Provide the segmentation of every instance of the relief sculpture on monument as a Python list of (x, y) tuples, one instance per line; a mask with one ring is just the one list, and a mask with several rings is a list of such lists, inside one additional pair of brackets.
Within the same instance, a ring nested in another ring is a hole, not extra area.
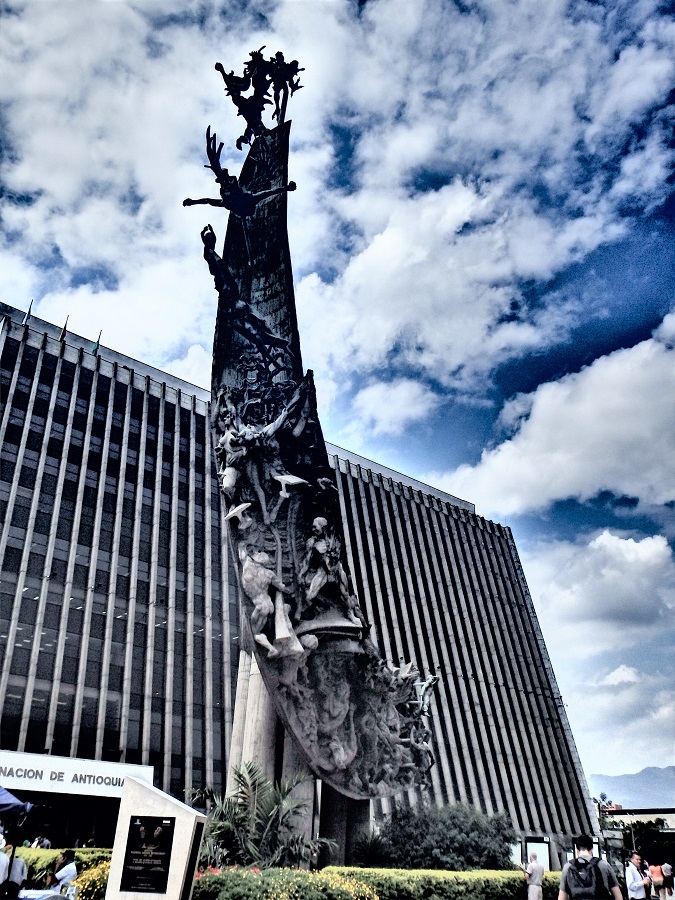
[[(240, 77), (218, 65), (227, 93), (246, 122), (246, 130), (236, 141), (236, 149), (251, 145), (238, 178), (221, 164), (223, 145), (209, 126), (206, 133), (206, 157), (219, 187), (220, 199), (184, 200), (185, 205), (202, 204), (230, 211), (223, 249), (218, 253), (216, 230), (208, 223), (201, 232), (204, 254), (218, 297), (212, 380), (212, 432), (221, 491), (240, 583), (240, 596), (257, 663), (275, 709), (312, 771), (344, 796), (364, 800), (427, 784), (434, 763), (428, 705), (438, 675), (423, 680), (412, 663), (396, 666), (382, 658), (349, 573), (337, 491), (320, 427), (311, 370), (304, 374), (300, 352), (286, 224), (287, 197), (296, 185), (287, 179), (290, 123), (285, 121), (288, 100), (300, 87), (298, 61), (286, 62), (281, 52), (266, 60), (261, 50), (253, 51)], [(274, 128), (268, 128), (261, 118), (267, 107), (273, 108)]]

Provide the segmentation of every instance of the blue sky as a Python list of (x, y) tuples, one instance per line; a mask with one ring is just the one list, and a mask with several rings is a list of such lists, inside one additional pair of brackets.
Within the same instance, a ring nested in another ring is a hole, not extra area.
[[(233, 144), (241, 129), (213, 65), (239, 70), (250, 51), (263, 46), (301, 61), (303, 85), (288, 107), (292, 120), (290, 174), (299, 188), (289, 199), (289, 231), (304, 362), (315, 371), (324, 433), (330, 441), (474, 502), (480, 514), (512, 526), (586, 773), (618, 774), (675, 763), (675, 694), (672, 671), (675, 624), (675, 291), (672, 106), (675, 81), (675, 22), (656, 1), (529, 0), (317, 2), (162, 3), (106, 2), (5, 3), (2, 33), (3, 131), (2, 296), (21, 309), (34, 297), (36, 314), (95, 340), (101, 328), (103, 344), (207, 386), (216, 297), (201, 256), (200, 230), (208, 219), (202, 207), (182, 208), (182, 198), (209, 193), (202, 160), (204, 131), (209, 123), (225, 141), (223, 164), (237, 173), (243, 159)], [(219, 235), (225, 224), (209, 214)]]

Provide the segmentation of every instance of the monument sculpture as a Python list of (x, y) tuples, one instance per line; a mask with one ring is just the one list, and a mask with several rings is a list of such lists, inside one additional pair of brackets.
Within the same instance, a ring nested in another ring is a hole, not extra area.
[[(434, 760), (428, 723), (430, 693), (439, 676), (423, 679), (411, 663), (395, 666), (381, 657), (370, 635), (370, 625), (354, 589), (346, 559), (338, 497), (319, 422), (312, 373), (302, 368), (286, 224), (287, 195), (297, 187), (288, 178), (289, 123), (285, 118), (289, 98), (301, 88), (298, 61), (286, 62), (281, 52), (265, 59), (262, 48), (252, 52), (240, 77), (216, 63), (228, 94), (247, 126), (235, 143), (238, 150), (251, 145), (238, 178), (220, 163), (224, 145), (208, 127), (206, 134), (206, 156), (219, 188), (219, 198), (185, 199), (184, 205), (205, 204), (230, 211), (222, 253), (216, 252), (217, 235), (210, 223), (201, 232), (205, 258), (218, 295), (212, 374), (212, 432), (222, 493), (239, 575), (240, 594), (258, 665), (277, 712), (312, 771), (341, 794), (359, 800), (385, 796), (427, 782)], [(274, 128), (262, 123), (266, 107), (273, 107)]]

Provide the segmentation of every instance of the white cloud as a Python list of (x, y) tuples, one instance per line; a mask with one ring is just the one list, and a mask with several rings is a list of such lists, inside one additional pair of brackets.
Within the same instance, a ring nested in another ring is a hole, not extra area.
[[(531, 209), (514, 204), (510, 215), (498, 216), (495, 208), (499, 201), (491, 187), (454, 182), (438, 190), (409, 198), (391, 196), (385, 201), (370, 197), (353, 200), (370, 208), (365, 218), (385, 214), (386, 222), (359, 253), (354, 254), (337, 280), (327, 285), (314, 274), (304, 277), (297, 290), (300, 327), (310, 346), (308, 357), (314, 368), (360, 374), (380, 365), (411, 366), (447, 385), (464, 389), (475, 387), (476, 375), (484, 376), (498, 361), (557, 342), (571, 320), (571, 307), (561, 304), (558, 308), (514, 319), (509, 314), (512, 301), (519, 299), (519, 290), (508, 282), (550, 274), (563, 262), (576, 258), (579, 246), (597, 244), (596, 226), (585, 218), (557, 231), (536, 219)], [(459, 233), (467, 221), (475, 227), (465, 238)]]
[(608, 70), (608, 78), (601, 84), (596, 85), (591, 95), (591, 112), (593, 120), (587, 131), (588, 138), (592, 141), (606, 128), (620, 128), (623, 122), (641, 114), (657, 101), (672, 84), (675, 73), (675, 60), (663, 54), (664, 49), (673, 46), (675, 30), (671, 21), (669, 25), (664, 22), (657, 32), (652, 24), (647, 25), (642, 34), (643, 42), (641, 46), (631, 45), (624, 48), (616, 61)]
[(352, 421), (351, 432), (355, 436), (366, 430), (376, 436), (385, 434), (399, 435), (412, 423), (424, 421), (440, 402), (440, 398), (429, 389), (418, 382), (408, 379), (398, 379), (392, 382), (374, 382), (357, 392), (353, 402), (353, 411), (355, 417)]
[(670, 675), (671, 662), (666, 659), (664, 673), (608, 686), (594, 687), (579, 681), (562, 692), (584, 770), (588, 773), (616, 775), (639, 771), (646, 766), (666, 767), (674, 765), (675, 727), (675, 693)]
[(605, 686), (611, 687), (622, 684), (628, 684), (637, 682), (641, 680), (641, 676), (634, 667), (622, 664), (606, 675), (598, 681), (598, 686), (602, 687)]
[(68, 314), (70, 331), (86, 336), (95, 336), (103, 328), (103, 343), (115, 350), (122, 346), (131, 357), (162, 367), (206, 333), (212, 332), (217, 299), (215, 291), (210, 290), (210, 280), (198, 257), (184, 258), (171, 257), (156, 260), (122, 278), (119, 290), (94, 290), (88, 285), (49, 292), (33, 307), (33, 312), (48, 321), (61, 323)]
[(648, 209), (652, 203), (658, 204), (661, 200), (661, 187), (666, 184), (673, 167), (675, 153), (663, 144), (660, 135), (652, 134), (641, 144), (622, 159), (619, 176), (612, 187), (611, 192), (612, 197), (621, 200), (645, 201)]
[(551, 628), (552, 646), (558, 646), (561, 634), (565, 639), (564, 657), (576, 659), (598, 656), (614, 650), (617, 654), (628, 653), (650, 640), (660, 642), (662, 634), (665, 643), (675, 627), (675, 562), (672, 551), (663, 535), (636, 538), (623, 536), (605, 530), (591, 539), (581, 539), (577, 542), (543, 542), (524, 554), (524, 564), (531, 591)]
[(614, 775), (639, 769), (647, 765), (671, 765), (675, 730), (675, 693), (672, 682), (672, 640), (675, 629), (675, 558), (663, 535), (637, 538), (604, 531), (594, 536), (580, 537), (575, 541), (540, 542), (521, 553), (528, 582), (585, 771)]
[(184, 356), (169, 363), (167, 370), (173, 375), (206, 389), (210, 389), (212, 356), (199, 344), (190, 346)]
[[(618, 151), (615, 141), (631, 138), (630, 122), (666, 96), (673, 33), (665, 26), (655, 34), (646, 8), (632, 13), (635, 42), (614, 55), (610, 27), (595, 15), (567, 17), (564, 4), (548, 4), (545, 16), (529, 3), (493, 4), (478, 16), (460, 14), (455, 7), (415, 9), (394, 2), (364, 9), (369, 31), (355, 34), (349, 70), (341, 72), (359, 130), (351, 167), (356, 189), (325, 199), (348, 226), (354, 249), (336, 280), (321, 282), (316, 275), (305, 276), (298, 291), (302, 329), (308, 334), (313, 367), (358, 374), (378, 365), (410, 366), (450, 387), (473, 391), (499, 362), (560, 341), (579, 310), (572, 305), (555, 308), (556, 296), (540, 315), (525, 311), (519, 285), (526, 279), (545, 280), (595, 249), (625, 234), (631, 222), (617, 213), (628, 198), (650, 205), (664, 199), (672, 154), (658, 122), (624, 162), (613, 187), (609, 175)], [(410, 192), (410, 181), (419, 174), (464, 173), (436, 192)], [(455, 232), (443, 228), (443, 210), (458, 215)], [(532, 187), (543, 183), (552, 196), (548, 205)], [(648, 72), (643, 84), (637, 74), (642, 64)], [(330, 320), (334, 328), (328, 333), (318, 323)], [(521, 307), (518, 316), (510, 315), (512, 302)], [(460, 187), (469, 202), (458, 206)], [(625, 86), (632, 76), (640, 86)]]
[(493, 449), (485, 450), (477, 466), (461, 466), (453, 473), (425, 476), (430, 482), (459, 496), (470, 497), (484, 515), (508, 515), (544, 509), (556, 500), (571, 498), (587, 500), (605, 489), (621, 496), (637, 497), (643, 504), (664, 504), (675, 499), (675, 429), (669, 426), (675, 421), (675, 350), (657, 332), (654, 337), (626, 350), (620, 350), (599, 359), (580, 372), (539, 386), (531, 395), (517, 397), (505, 406), (501, 420), (516, 433)]
[[(631, 35), (598, 9), (573, 10), (563, 3), (499, 2), (465, 14), (451, 4), (419, 5), (390, 0), (361, 9), (338, 3), (277, 3), (258, 18), (255, 10), (186, 7), (187, 15), (157, 29), (150, 4), (92, 4), (73, 13), (41, 3), (5, 20), (4, 46), (11, 153), (3, 174), (11, 190), (32, 195), (33, 203), (7, 207), (6, 224), (18, 239), (14, 250), (33, 277), (10, 280), (7, 301), (27, 306), (29, 284), (36, 283), (59, 314), (74, 285), (106, 266), (122, 308), (133, 305), (149, 282), (144, 273), (166, 259), (199, 259), (199, 229), (210, 218), (219, 236), (225, 232), (224, 214), (181, 209), (181, 198), (213, 189), (200, 166), (204, 128), (211, 122), (225, 142), (224, 161), (236, 171), (242, 159), (231, 142), (241, 126), (212, 69), (215, 58), (238, 68), (254, 46), (289, 46), (305, 68), (303, 89), (293, 99), (291, 173), (300, 187), (288, 205), (305, 358), (339, 396), (386, 363), (395, 377), (417, 372), (452, 389), (479, 391), (497, 363), (561, 341), (580, 309), (572, 304), (529, 311), (520, 290), (522, 279), (547, 279), (629, 228), (631, 219), (617, 215), (627, 198), (649, 207), (662, 198), (670, 157), (662, 124), (642, 122), (645, 138), (619, 166), (618, 147), (630, 137), (634, 123), (663, 98), (672, 68), (672, 29), (646, 5), (631, 9)], [(183, 316), (148, 314), (116, 348), (131, 353), (158, 341), (166, 347), (183, 346)], [(181, 278), (153, 295), (158, 310), (185, 302)], [(98, 289), (87, 296), (95, 319), (105, 319), (106, 292)], [(212, 328), (203, 320), (191, 338), (209, 348)], [(211, 288), (206, 275), (193, 281), (200, 308)]]

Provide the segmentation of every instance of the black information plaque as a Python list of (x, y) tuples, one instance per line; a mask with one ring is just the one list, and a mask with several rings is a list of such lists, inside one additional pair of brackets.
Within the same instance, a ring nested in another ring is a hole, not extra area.
[(163, 817), (131, 816), (120, 887), (120, 891), (144, 893), (166, 893), (167, 889), (170, 864), (175, 825), (175, 817)]

